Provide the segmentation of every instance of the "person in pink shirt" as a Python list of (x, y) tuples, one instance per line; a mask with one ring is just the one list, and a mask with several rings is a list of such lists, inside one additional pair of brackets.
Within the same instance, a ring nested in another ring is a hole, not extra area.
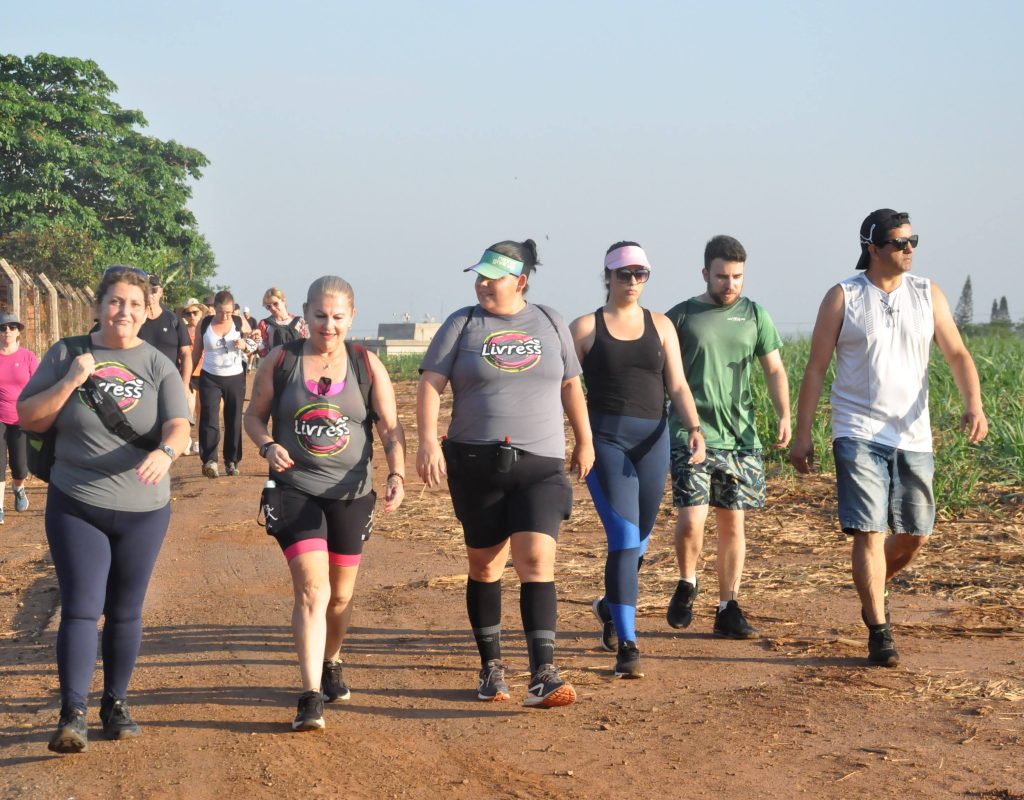
[(38, 367), (38, 360), (34, 352), (20, 347), (20, 333), (25, 327), (14, 313), (0, 313), (0, 525), (4, 522), (3, 502), (6, 486), (5, 479), (8, 459), (10, 463), (16, 511), (23, 512), (29, 508), (29, 500), (23, 485), (28, 474), (26, 437), (19, 424), (16, 403), (22, 390)]

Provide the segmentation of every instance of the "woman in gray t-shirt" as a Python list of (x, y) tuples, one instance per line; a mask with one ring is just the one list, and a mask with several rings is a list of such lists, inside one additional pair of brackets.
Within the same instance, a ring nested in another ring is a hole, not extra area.
[[(47, 497), (46, 533), (60, 588), (61, 616), (56, 648), (62, 705), (58, 726), (48, 745), (55, 752), (79, 752), (87, 748), (86, 707), (96, 655), (96, 634), (100, 614), (105, 618), (102, 639), (104, 688), (99, 711), (106, 739), (130, 738), (141, 733), (129, 714), (126, 695), (141, 641), (141, 611), (150, 576), (167, 528), (170, 513), (169, 466), (188, 443), (189, 417), (183, 383), (173, 364), (156, 349), (137, 337), (146, 315), (147, 277), (140, 269), (114, 266), (106, 272), (96, 292), (98, 331), (78, 342), (62, 340), (49, 349), (18, 401), (18, 411), (23, 429), (38, 433), (57, 428), (55, 455)], [(129, 426), (146, 440), (145, 446), (135, 445), (114, 434), (87, 403), (81, 387), (91, 378), (90, 385), (116, 402)]]
[[(571, 460), (582, 481), (594, 462), (592, 438), (579, 376), (581, 371), (567, 326), (556, 311), (525, 302), (528, 279), (538, 262), (534, 241), (503, 241), (490, 247), (474, 267), (478, 304), (455, 312), (443, 324), (422, 361), (417, 403), (419, 439), (417, 471), (428, 486), (436, 486), (446, 476), (455, 512), (463, 527), (468, 560), (467, 609), (481, 659), (479, 700), (509, 700), (500, 649), (501, 577), (510, 552), (521, 583), (520, 607), (529, 650), (531, 677), (525, 705), (541, 707), (567, 706), (577, 698), (574, 688), (560, 678), (553, 660), (557, 617), (554, 566), (558, 529), (571, 511), (572, 491), (564, 472), (565, 442), (562, 411), (569, 417), (576, 443)], [(446, 440), (438, 444), (438, 421), (441, 393), (450, 382), (453, 395), (453, 413)]]

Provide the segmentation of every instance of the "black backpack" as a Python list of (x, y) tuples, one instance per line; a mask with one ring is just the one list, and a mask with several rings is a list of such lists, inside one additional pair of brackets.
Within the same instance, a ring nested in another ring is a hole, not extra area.
[[(205, 316), (200, 323), (199, 330), (199, 335), (203, 337), (209, 328), (214, 318), (213, 316)], [(232, 319), (236, 330), (241, 336), (242, 332), (242, 317), (233, 314)]]
[(295, 315), (288, 324), (282, 325), (271, 316), (263, 320), (268, 332), (268, 341), (265, 345), (269, 351), (275, 347), (280, 346), (292, 341), (298, 340), (302, 339), (298, 327), (301, 321), (301, 317)]

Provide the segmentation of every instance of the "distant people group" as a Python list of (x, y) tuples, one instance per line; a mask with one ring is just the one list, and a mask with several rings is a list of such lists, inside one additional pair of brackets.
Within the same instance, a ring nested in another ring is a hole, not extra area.
[[(829, 364), (837, 357), (830, 405), (839, 523), (852, 540), (852, 564), (871, 665), (898, 664), (886, 585), (909, 564), (933, 530), (935, 512), (927, 365), (933, 340), (952, 370), (965, 407), (960, 429), (974, 443), (988, 434), (978, 376), (939, 287), (910, 272), (918, 241), (906, 213), (880, 208), (863, 220), (857, 274), (828, 290), (818, 313), (792, 431), (789, 384), (780, 353), (782, 339), (765, 308), (742, 294), (747, 251), (731, 236), (715, 236), (705, 245), (702, 292), (659, 314), (639, 303), (655, 270), (640, 243), (622, 240), (610, 246), (603, 261), (604, 304), (568, 325), (555, 310), (526, 298), (540, 260), (533, 240), (496, 242), (471, 267), (477, 300), (447, 317), (423, 357), (417, 396), (417, 473), (429, 488), (445, 482), (463, 532), (467, 562), (466, 609), (481, 664), (475, 695), (485, 702), (511, 698), (502, 649), (502, 577), (509, 557), (520, 581), (519, 606), (531, 670), (524, 705), (547, 708), (575, 703), (577, 693), (556, 667), (556, 554), (560, 526), (571, 514), (573, 491), (565, 472), (565, 418), (574, 431), (570, 467), (588, 489), (607, 536), (603, 591), (592, 603), (603, 649), (615, 652), (614, 676), (643, 677), (636, 624), (639, 577), (669, 473), (678, 516), (674, 542), (680, 577), (665, 613), (673, 629), (692, 625), (705, 523), (713, 507), (717, 533), (718, 602), (711, 631), (717, 636), (743, 640), (759, 635), (738, 603), (746, 550), (745, 513), (766, 505), (765, 471), (751, 387), (753, 362), (759, 362), (775, 414), (772, 447), (787, 448), (794, 468), (808, 473), (814, 460), (812, 426)], [(350, 698), (341, 659), (363, 549), (372, 532), (376, 499), (371, 472), (375, 428), (387, 463), (383, 510), (395, 512), (404, 500), (406, 445), (390, 377), (378, 356), (347, 340), (356, 311), (354, 289), (339, 276), (324, 276), (311, 283), (300, 317), (288, 312), (283, 292), (271, 287), (262, 299), (269, 316), (257, 323), (227, 292), (185, 302), (180, 319), (163, 307), (160, 281), (130, 267), (112, 267), (96, 291), (98, 325), (90, 336), (61, 339), (39, 362), (19, 345), (20, 321), (0, 313), (0, 460), (10, 459), (16, 511), (27, 509), (24, 431), (57, 434), (44, 519), (62, 598), (57, 650), (62, 712), (49, 749), (74, 753), (87, 747), (86, 714), (99, 616), (104, 615), (102, 733), (114, 739), (139, 735), (127, 706), (127, 689), (141, 640), (141, 604), (170, 517), (168, 469), (177, 456), (197, 447), (204, 476), (217, 478), (223, 404), (223, 463), (226, 476), (240, 475), (246, 372), (259, 360), (243, 428), (269, 466), (260, 514), (285, 555), (293, 592), (292, 626), (301, 686), (293, 730), (323, 730), (323, 703)], [(452, 390), (452, 412), (445, 436), (439, 424), (442, 394)], [(189, 432), (198, 407), (198, 445)]]

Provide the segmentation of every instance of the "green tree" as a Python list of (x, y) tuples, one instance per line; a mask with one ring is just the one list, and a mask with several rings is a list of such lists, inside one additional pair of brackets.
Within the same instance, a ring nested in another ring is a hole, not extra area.
[[(0, 53), (0, 253), (33, 270), (44, 270), (58, 278), (88, 283), (118, 257), (149, 269), (184, 261), (191, 252), (212, 254), (186, 204), (191, 196), (191, 181), (198, 179), (208, 161), (201, 151), (140, 133), (147, 123), (141, 111), (121, 108), (111, 97), (118, 89), (94, 61), (43, 54), (21, 58)], [(216, 265), (211, 257), (197, 262), (203, 271), (193, 276), (203, 285), (211, 278)]]

